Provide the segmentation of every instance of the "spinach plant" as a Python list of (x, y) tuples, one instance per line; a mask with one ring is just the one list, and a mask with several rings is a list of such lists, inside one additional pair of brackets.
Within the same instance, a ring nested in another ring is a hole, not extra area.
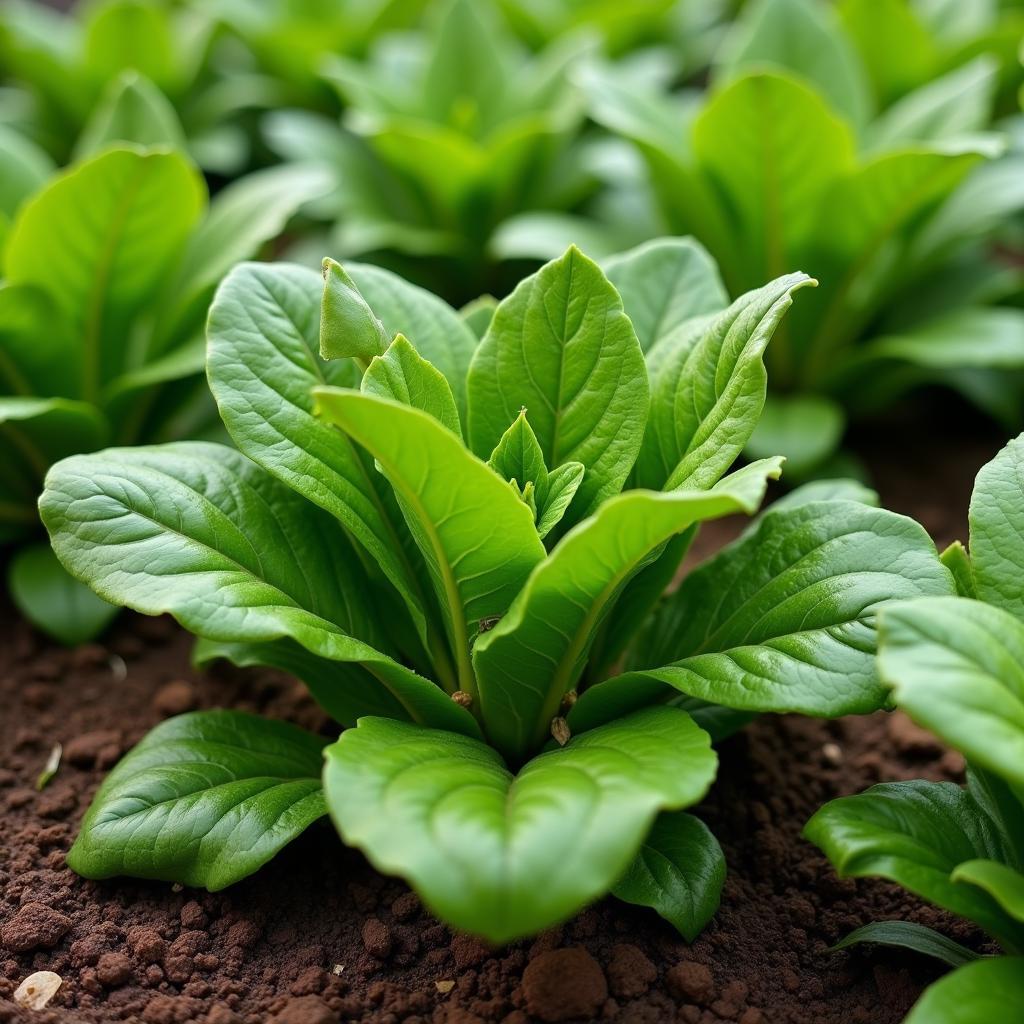
[(1024, 156), (1004, 154), (1005, 138), (990, 130), (1001, 65), (995, 51), (979, 53), (933, 80), (911, 88), (894, 100), (871, 78), (884, 70), (868, 59), (881, 53), (905, 54), (906, 38), (881, 24), (871, 32), (874, 50), (862, 51), (847, 22), (870, 10), (909, 7), (903, 0), (841, 4), (842, 12), (819, 0), (773, 0), (750, 5), (723, 43), (708, 94), (646, 92), (611, 70), (591, 69), (585, 76), (594, 118), (633, 140), (643, 157), (655, 204), (668, 230), (697, 236), (717, 259), (731, 293), (737, 294), (795, 264), (813, 267), (822, 285), (789, 320), (769, 354), (773, 396), (749, 454), (784, 450), (792, 477), (811, 473), (837, 450), (847, 416), (875, 412), (912, 386), (933, 382), (957, 389), (988, 412), (1019, 429), (1022, 377), (1024, 361), (1024, 312), (1003, 302), (1022, 288), (1021, 264), (993, 245), (1008, 218), (1024, 209)]
[(860, 941), (906, 946), (946, 960), (958, 969), (927, 990), (908, 1018), (908, 1024), (975, 1024), (1014, 1019), (1024, 1002), (1024, 579), (1024, 435), (1009, 444), (978, 476), (971, 504), (969, 552), (957, 543), (942, 556), (953, 570), (961, 596), (898, 602), (880, 612), (879, 669), (899, 705), (918, 723), (967, 756), (967, 786), (919, 781), (878, 785), (862, 794), (830, 802), (813, 817), (805, 831), (846, 877), (880, 876), (901, 884), (916, 895), (975, 922), (1004, 950), (1002, 957), (982, 957), (921, 926), (899, 921), (865, 926), (844, 940), (844, 945)]
[[(276, 236), (298, 206), (328, 187), (320, 171), (297, 167), (258, 172), (221, 191), (210, 203), (203, 179), (189, 159), (175, 149), (114, 144), (38, 184), (31, 173), (17, 179), (20, 190), (33, 190), (27, 199), (11, 188), (7, 208), (13, 217), (0, 260), (0, 429), (5, 451), (0, 463), (0, 543), (31, 541), (41, 531), (35, 502), (50, 464), (64, 456), (117, 443), (195, 436), (217, 420), (200, 377), (204, 363), (203, 321), (217, 282), (236, 261), (256, 254), (265, 241)], [(114, 610), (63, 572), (46, 545), (22, 548), (11, 561), (9, 578), (13, 600), (34, 623), (69, 645), (90, 638), (108, 622)], [(13, 148), (0, 157), (0, 165), (20, 151)], [(116, 133), (123, 122), (115, 116), (109, 130)]]
[(794, 710), (823, 716), (869, 711), (885, 700), (873, 659), (875, 610), (891, 598), (950, 593), (951, 579), (919, 525), (853, 499), (827, 499), (820, 489), (765, 514), (752, 530), (661, 600), (700, 521), (756, 509), (781, 460), (767, 459), (726, 475), (755, 425), (765, 394), (764, 348), (807, 276), (788, 274), (728, 304), (708, 255), (691, 243), (668, 241), (624, 255), (607, 276), (576, 248), (544, 266), (497, 306), (482, 340), (441, 300), (378, 267), (325, 263), (325, 278), (296, 265), (241, 265), (220, 285), (209, 319), (208, 377), (236, 450), (205, 443), (180, 443), (70, 457), (50, 470), (40, 507), (59, 560), (103, 597), (148, 614), (169, 613), (200, 638), (196, 657), (277, 666), (298, 676), (344, 732), (335, 743), (253, 715), (214, 710), (174, 718), (158, 727), (109, 775), (86, 818), (68, 862), (85, 876), (138, 875), (216, 889), (247, 876), (323, 814), (381, 870), (407, 878), (436, 915), (498, 943), (541, 930), (609, 891), (659, 911), (686, 935), (694, 936), (716, 908), (724, 869), (720, 848), (700, 821), (681, 812), (705, 794), (717, 767), (705, 722), (718, 733), (736, 725), (725, 713)]

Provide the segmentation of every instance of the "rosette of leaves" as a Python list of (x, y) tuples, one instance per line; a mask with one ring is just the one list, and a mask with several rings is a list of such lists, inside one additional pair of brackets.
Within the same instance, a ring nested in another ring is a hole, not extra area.
[(879, 670), (898, 704), (913, 720), (967, 757), (967, 786), (919, 781), (877, 785), (864, 793), (827, 803), (808, 823), (805, 835), (825, 851), (842, 876), (880, 876), (902, 885), (916, 895), (978, 924), (1002, 949), (1004, 956), (982, 956), (923, 926), (897, 921), (866, 925), (841, 943), (871, 942), (907, 947), (944, 960), (957, 969), (927, 990), (908, 1018), (906, 1024), (976, 1024), (1015, 1019), (1024, 1003), (1024, 578), (1024, 435), (1013, 441), (979, 473), (971, 503), (969, 551), (957, 543), (942, 556), (955, 575), (960, 596), (899, 602), (880, 612)]
[(374, 262), (390, 262), (453, 300), (463, 301), (485, 291), (501, 292), (516, 281), (494, 281), (494, 261), (488, 245), (496, 228), (509, 217), (524, 210), (573, 208), (594, 190), (576, 147), (583, 118), (583, 99), (567, 75), (590, 44), (579, 36), (561, 38), (535, 56), (529, 53), (504, 25), (495, 5), (471, 0), (443, 0), (430, 6), (426, 29), (411, 35), (386, 35), (376, 41), (364, 62), (338, 56), (325, 60), (322, 70), (348, 107), (342, 126), (298, 111), (279, 111), (267, 119), (267, 141), (287, 159), (306, 159), (319, 152), (337, 172), (336, 225), (328, 249), (348, 257), (377, 253)]
[[(0, 238), (7, 235), (0, 259), (0, 428), (5, 452), (0, 462), (0, 543), (26, 544), (42, 533), (35, 504), (48, 468), (61, 457), (114, 444), (197, 436), (217, 423), (204, 383), (204, 319), (217, 282), (237, 261), (257, 254), (300, 206), (330, 186), (319, 170), (297, 166), (253, 173), (210, 198), (199, 170), (181, 151), (165, 146), (104, 145), (138, 123), (130, 115), (138, 95), (133, 81), (91, 138), (82, 159), (58, 174), (29, 142), (9, 133), (15, 145), (0, 147), (0, 168), (21, 168), (0, 187)], [(37, 625), (68, 645), (84, 641), (104, 627), (116, 610), (62, 571), (46, 544), (23, 546), (10, 561), (9, 585), (16, 604)]]
[[(273, 79), (259, 73), (246, 53), (233, 54), (224, 46), (209, 4), (176, 4), (165, 0), (101, 0), (77, 4), (69, 14), (30, 0), (4, 0), (0, 7), (0, 120), (30, 136), (62, 164), (73, 158), (72, 146), (100, 107), (109, 107), (122, 75), (138, 75), (166, 96), (183, 125), (189, 152), (206, 170), (233, 176), (249, 166), (255, 121), (246, 126), (247, 113), (283, 102), (285, 97)], [(153, 117), (152, 110), (139, 110), (139, 126)], [(161, 128), (164, 121), (157, 119), (152, 126)]]
[(326, 280), (298, 265), (241, 265), (220, 285), (209, 319), (208, 377), (236, 450), (200, 442), (114, 450), (67, 459), (51, 470), (40, 507), (60, 561), (105, 598), (148, 614), (169, 613), (200, 638), (196, 657), (276, 666), (300, 677), (327, 713), (346, 729), (335, 743), (246, 713), (198, 712), (159, 725), (110, 775), (89, 812), (68, 861), (85, 876), (137, 875), (218, 889), (253, 872), (314, 820), (329, 813), (342, 837), (384, 871), (407, 878), (433, 912), (456, 927), (500, 943), (548, 927), (608, 892), (656, 909), (687, 935), (694, 936), (716, 908), (724, 870), (721, 850), (701, 822), (683, 812), (707, 791), (717, 766), (707, 726), (724, 733), (747, 713), (787, 710), (829, 715), (870, 711), (885, 698), (873, 660), (875, 614), (893, 598), (951, 592), (951, 578), (918, 524), (864, 503), (845, 485), (798, 494), (662, 599), (700, 522), (757, 508), (778, 458), (728, 471), (754, 427), (766, 391), (762, 352), (807, 276), (789, 274), (728, 303), (708, 256), (691, 243), (667, 241), (622, 256), (604, 272), (575, 248), (543, 267), (497, 306), (481, 340), (444, 302), (379, 267), (326, 263)]
[[(1005, 69), (1001, 44), (970, 28), (971, 14), (994, 4), (915, 4), (908, 0), (855, 0), (835, 7), (820, 0), (767, 0), (749, 5), (723, 42), (707, 93), (646, 91), (613, 70), (591, 68), (584, 77), (594, 118), (634, 142), (643, 157), (652, 198), (668, 231), (694, 234), (718, 261), (730, 293), (737, 294), (795, 264), (813, 267), (821, 286), (790, 318), (768, 354), (773, 396), (749, 453), (783, 451), (791, 478), (809, 474), (828, 460), (839, 445), (848, 415), (870, 415), (918, 385), (937, 384), (957, 390), (990, 414), (1019, 430), (1024, 358), (1024, 313), (1006, 302), (1021, 289), (1020, 257), (999, 241), (1007, 221), (1024, 209), (1024, 156), (1006, 152), (1003, 135), (990, 130)], [(887, 84), (891, 72), (904, 67), (917, 35), (892, 27), (918, 15), (930, 26), (929, 59), (917, 75)], [(940, 59), (938, 41), (958, 34), (963, 42)], [(924, 17), (924, 9), (946, 11), (941, 18)]]

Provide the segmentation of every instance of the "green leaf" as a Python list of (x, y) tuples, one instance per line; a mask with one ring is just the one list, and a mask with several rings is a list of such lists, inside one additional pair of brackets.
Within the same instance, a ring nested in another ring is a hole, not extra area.
[(403, 335), (399, 334), (383, 354), (373, 358), (363, 377), (361, 389), (364, 393), (391, 400), (426, 412), (457, 436), (462, 436), (458, 412), (450, 387), (442, 374), (426, 360), (421, 357)]
[(962, 967), (930, 986), (911, 1011), (904, 1024), (992, 1024), (996, 1021), (1009, 1021), (1024, 1001), (1024, 957), (1002, 957), (990, 959), (982, 959)]
[(67, 458), (51, 470), (39, 507), (60, 562), (104, 598), (147, 614), (171, 613), (188, 630), (213, 640), (232, 643), (262, 643), (289, 638), (322, 658), (363, 667), (361, 672), (339, 672), (334, 690), (315, 694), (346, 725), (359, 717), (363, 706), (379, 706), (378, 687), (390, 691), (394, 715), (474, 734), (473, 718), (434, 685), (362, 641), (377, 641), (379, 630), (364, 599), (368, 587), (362, 567), (334, 520), (275, 480), (245, 457), (225, 446), (195, 442), (154, 446), (144, 449), (110, 449), (100, 454)]
[(967, 598), (977, 598), (977, 591), (973, 567), (967, 550), (960, 541), (954, 541), (940, 554), (940, 559), (953, 576), (956, 586), (956, 595)]
[(709, 702), (749, 712), (795, 712), (825, 717), (873, 711), (884, 703), (889, 692), (878, 677), (874, 659), (877, 609), (888, 602), (904, 598), (951, 593), (952, 583), (924, 529), (912, 520), (853, 501), (825, 501), (767, 510), (754, 529), (691, 573), (635, 638), (627, 665), (632, 671), (590, 688), (579, 699), (569, 716), (570, 725), (578, 731), (671, 695), (671, 688)]
[(703, 797), (715, 773), (716, 759), (706, 736), (683, 711), (658, 707), (571, 740), (565, 747), (537, 756), (514, 776), (491, 747), (467, 738), (379, 719), (365, 719), (328, 748), (324, 784), (331, 814), (345, 842), (362, 850), (378, 870), (407, 878), (431, 910), (453, 926), (500, 944), (554, 925), (606, 892), (627, 869), (659, 811), (687, 807)]
[(760, 419), (746, 445), (745, 452), (749, 458), (762, 458), (770, 454), (779, 454), (786, 458), (787, 479), (804, 479), (838, 449), (845, 425), (845, 417), (842, 407), (831, 399), (813, 395), (768, 396)]
[(191, 713), (172, 718), (153, 729), (109, 774), (94, 799), (67, 859), (69, 867), (88, 878), (100, 879), (122, 875), (171, 881), (217, 891), (252, 874), (326, 812), (320, 777), (323, 748), (328, 741), (283, 722), (238, 712), (218, 710)]
[[(636, 468), (638, 486), (669, 490), (686, 487), (696, 489), (709, 487), (725, 473), (751, 437), (764, 403), (768, 377), (761, 357), (792, 301), (793, 292), (815, 283), (804, 274), (792, 274), (739, 298), (727, 309), (709, 318), (692, 321), (671, 339), (671, 351), (661, 359), (652, 373), (651, 413)], [(653, 351), (664, 352), (669, 340)]]
[(1018, 921), (1024, 923), (1024, 874), (1010, 867), (1006, 864), (990, 860), (980, 859), (959, 864), (950, 876), (954, 882), (964, 882), (981, 888), (996, 900), (1005, 912)]
[(4, 261), (9, 282), (34, 284), (48, 291), (56, 309), (71, 326), (79, 355), (81, 398), (95, 402), (103, 385), (124, 369), (131, 319), (155, 293), (180, 254), (205, 202), (203, 182), (195, 169), (181, 154), (121, 148), (109, 151), (63, 173), (25, 205), (11, 231)]
[(831, 8), (813, 0), (759, 0), (745, 6), (740, 17), (728, 33), (716, 66), (716, 74), (727, 79), (735, 78), (742, 72), (767, 66), (781, 69), (799, 76), (818, 89), (831, 106), (857, 126), (863, 125), (870, 116), (871, 100), (868, 83), (857, 53)]
[(666, 812), (659, 816), (626, 874), (617, 882), (612, 891), (617, 898), (636, 905), (651, 907), (674, 926), (687, 941), (693, 942), (717, 911), (726, 874), (725, 858), (715, 837), (700, 819), (682, 812)]
[(530, 512), (510, 486), (462, 445), (462, 441), (425, 413), (387, 400), (342, 389), (321, 387), (313, 390), (319, 412), (372, 454), (393, 487), (408, 526), (425, 559), (446, 623), (450, 644), (458, 665), (460, 689), (475, 696), (476, 686), (469, 660), (469, 638), (481, 621), (504, 614), (532, 569), (545, 555)]
[(880, 501), (878, 493), (857, 480), (837, 478), (816, 480), (811, 481), (796, 488), (774, 501), (768, 510), (776, 513), (788, 508), (794, 508), (800, 505), (824, 501), (852, 501), (878, 508)]
[(498, 303), (492, 295), (483, 295), (464, 306), (459, 312), (459, 316), (471, 330), (477, 339), (481, 339), (486, 332)]
[(884, 680), (892, 686), (895, 698), (914, 720), (963, 753), (968, 759), (1024, 790), (1024, 624), (1003, 610), (963, 598), (945, 598), (900, 605), (885, 610), (881, 616), (879, 669)]
[(439, 370), (449, 382), (462, 422), (466, 423), (466, 377), (477, 343), (476, 337), (454, 309), (438, 297), (384, 269), (369, 265), (348, 262), (345, 268), (374, 313), (382, 322), (389, 339), (400, 333), (405, 335), (419, 354)]
[(441, 625), (431, 614), (429, 589), (420, 584), (418, 555), (402, 546), (406, 532), (400, 511), (391, 503), (388, 485), (345, 434), (314, 415), (312, 391), (318, 385), (356, 386), (359, 378), (350, 360), (325, 362), (319, 355), (321, 277), (313, 271), (294, 266), (249, 264), (234, 269), (219, 289), (209, 315), (208, 378), (223, 421), (240, 450), (284, 483), (337, 518), (399, 592), (446, 685), (455, 690)]
[(542, 505), (547, 501), (549, 476), (539, 443), (528, 421), (525, 409), (519, 414), (502, 436), (490, 456), (488, 464), (499, 476), (509, 481), (516, 481), (521, 489), (530, 481), (535, 485), (538, 503)]
[(832, 947), (835, 952), (861, 944), (868, 943), (909, 950), (937, 959), (955, 968), (977, 960), (980, 955), (931, 928), (908, 921), (882, 921), (870, 923), (853, 931)]
[(979, 599), (1003, 609), (1024, 621), (1024, 482), (1024, 436), (1009, 442), (994, 459), (982, 468), (977, 477), (969, 511), (971, 557)]
[(320, 356), (326, 360), (350, 357), (363, 364), (384, 353), (388, 347), (390, 339), (381, 322), (375, 315), (344, 268), (334, 260), (325, 257), (323, 264), (324, 285), (321, 309), (320, 334)]
[(564, 537), (548, 558), (536, 567), (506, 615), (476, 642), (472, 658), (479, 685), (481, 711), (489, 740), (508, 757), (520, 760), (544, 741), (565, 694), (576, 685), (601, 622), (628, 581), (658, 554), (660, 546), (695, 523), (740, 511), (753, 513), (761, 501), (768, 479), (779, 474), (778, 460), (747, 467), (707, 492), (662, 492), (631, 491), (608, 500), (595, 514)]
[(538, 511), (537, 522), (538, 536), (543, 539), (559, 524), (572, 502), (585, 474), (585, 468), (582, 463), (568, 462), (558, 467), (549, 474), (546, 502)]
[(618, 291), (644, 353), (691, 318), (721, 312), (730, 302), (714, 261), (703, 247), (691, 238), (664, 238), (650, 241), (604, 262), (604, 269), (608, 279)]
[(55, 169), (52, 159), (43, 149), (27, 138), (5, 125), (0, 125), (0, 217), (12, 219), (22, 202), (45, 183), (53, 173)]
[(120, 609), (98, 597), (91, 589), (69, 575), (59, 562), (48, 545), (40, 544), (22, 548), (11, 561), (8, 572), (8, 584), (12, 600), (20, 612), (35, 626), (64, 645), (73, 647), (95, 638), (109, 625)]
[(133, 70), (127, 70), (111, 82), (98, 105), (94, 109), (75, 146), (75, 160), (91, 157), (112, 144), (130, 143), (146, 147), (162, 146), (184, 152), (186, 148), (184, 131), (172, 104), (153, 83)]
[(595, 264), (572, 246), (565, 255), (524, 280), (499, 306), (470, 368), (468, 432), (472, 449), (486, 458), (524, 406), (550, 470), (570, 461), (581, 462), (587, 470), (573, 502), (574, 520), (589, 513), (624, 484), (639, 450), (647, 415), (648, 391), (642, 351), (616, 291)]
[(979, 924), (1002, 943), (1024, 938), (1024, 930), (985, 891), (952, 880), (951, 875), (959, 865), (978, 858), (1005, 860), (1006, 848), (999, 832), (967, 791), (951, 783), (914, 782), (878, 784), (862, 794), (831, 801), (818, 811), (805, 826), (804, 835), (827, 855), (841, 877), (881, 877), (894, 881), (916, 895)]

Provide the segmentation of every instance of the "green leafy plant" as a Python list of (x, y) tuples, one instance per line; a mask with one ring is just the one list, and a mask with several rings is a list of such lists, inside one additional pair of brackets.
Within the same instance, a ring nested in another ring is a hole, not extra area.
[(222, 711), (193, 713), (160, 725), (110, 774), (88, 814), (68, 861), (89, 878), (130, 874), (219, 888), (249, 874), (324, 812), (379, 869), (407, 878), (432, 910), (453, 925), (500, 943), (542, 929), (609, 891), (655, 910), (693, 937), (717, 906), (724, 866), (714, 837), (682, 810), (704, 796), (717, 767), (706, 725), (720, 736), (757, 711), (797, 710), (818, 716), (870, 711), (885, 698), (873, 662), (875, 612), (892, 598), (950, 593), (951, 579), (919, 525), (861, 502), (863, 489), (841, 484), (797, 493), (662, 600), (700, 521), (756, 509), (781, 460), (763, 460), (726, 475), (755, 425), (766, 391), (763, 351), (807, 276), (791, 273), (728, 304), (708, 255), (690, 242), (664, 241), (613, 260), (608, 275), (575, 248), (526, 279), (495, 309), (481, 341), (446, 303), (380, 268), (326, 262), (324, 278), (297, 265), (241, 265), (220, 285), (209, 319), (208, 377), (222, 417), (238, 448), (186, 443), (77, 455), (51, 469), (40, 506), (58, 558), (104, 598), (149, 614), (168, 613), (200, 637), (196, 658), (275, 666), (297, 675), (344, 731), (334, 743), (253, 716)]
[(968, 759), (967, 786), (919, 781), (878, 785), (860, 795), (835, 800), (823, 807), (807, 825), (806, 835), (826, 852), (842, 876), (884, 876), (938, 906), (974, 921), (1002, 947), (1004, 957), (981, 957), (931, 930), (899, 921), (867, 925), (842, 943), (875, 942), (908, 947), (944, 960), (958, 969), (928, 990), (908, 1017), (908, 1024), (977, 1024), (1011, 1019), (1024, 1003), (1024, 620), (1024, 436), (1010, 443), (978, 476), (970, 510), (970, 549), (955, 543), (942, 558), (953, 570), (961, 596), (898, 602), (880, 612), (878, 669), (900, 708)]
[[(0, 260), (0, 431), (5, 447), (0, 466), (0, 543), (26, 542), (41, 532), (35, 503), (48, 467), (60, 457), (117, 443), (197, 436), (217, 421), (201, 377), (204, 364), (203, 322), (217, 282), (236, 261), (253, 255), (280, 231), (297, 207), (329, 186), (320, 171), (295, 167), (258, 172), (225, 189), (209, 202), (203, 179), (186, 155), (167, 147), (107, 146), (39, 185), (30, 174), (21, 179), (29, 197), (12, 192), (7, 208), (13, 217)], [(108, 622), (114, 610), (63, 572), (46, 545), (24, 548), (12, 558), (9, 580), (14, 601), (33, 622), (68, 644), (88, 639)], [(0, 158), (1, 165), (17, 150), (13, 148)]]
[[(768, 355), (773, 397), (749, 452), (780, 451), (790, 457), (790, 476), (808, 475), (827, 461), (841, 441), (846, 417), (875, 412), (911, 387), (933, 382), (957, 389), (988, 412), (1019, 429), (1022, 377), (1024, 362), (1024, 312), (1002, 303), (1021, 289), (1020, 264), (993, 244), (1007, 219), (1024, 208), (1024, 161), (1019, 152), (1000, 157), (1007, 140), (990, 130), (1000, 81), (1002, 49), (979, 29), (976, 44), (940, 50), (936, 42), (971, 28), (946, 9), (990, 6), (852, 0), (835, 8), (819, 0), (771, 0), (749, 4), (722, 44), (708, 93), (655, 93), (609, 69), (591, 68), (584, 77), (595, 119), (633, 141), (644, 158), (650, 188), (666, 230), (695, 235), (717, 259), (730, 293), (737, 294), (795, 264), (813, 268), (822, 285), (789, 319)], [(948, 12), (928, 19), (935, 57), (897, 89), (881, 82), (892, 68), (903, 68), (909, 42), (885, 18), (912, 17), (911, 7)]]

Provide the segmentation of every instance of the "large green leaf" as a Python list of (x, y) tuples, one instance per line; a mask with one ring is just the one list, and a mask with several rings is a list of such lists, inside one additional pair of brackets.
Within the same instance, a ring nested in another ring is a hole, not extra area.
[(988, 893), (1002, 908), (1005, 912), (1019, 922), (1024, 923), (1024, 874), (1007, 865), (993, 860), (980, 859), (963, 863), (957, 866), (951, 877), (954, 882), (964, 882), (978, 887)]
[(682, 812), (668, 812), (660, 815), (648, 834), (641, 849), (625, 874), (612, 889), (616, 897), (630, 903), (653, 908), (668, 921), (690, 942), (694, 941), (717, 910), (726, 874), (725, 858), (715, 837), (700, 819)]
[(92, 802), (67, 861), (78, 874), (97, 879), (123, 875), (171, 881), (217, 891), (253, 873), (326, 812), (320, 777), (323, 748), (328, 741), (285, 723), (239, 712), (218, 710), (191, 713), (168, 720), (151, 731), (109, 774)]
[(765, 512), (755, 528), (690, 574), (664, 602), (634, 642), (627, 665), (632, 671), (588, 689), (568, 717), (574, 729), (584, 729), (671, 694), (671, 688), (710, 702), (748, 711), (794, 712), (822, 716), (869, 712), (884, 704), (888, 693), (875, 667), (876, 615), (882, 604), (904, 598), (951, 594), (952, 581), (923, 528), (907, 518), (853, 501), (816, 501)]
[(314, 694), (328, 712), (347, 724), (357, 719), (365, 707), (379, 707), (378, 686), (390, 691), (395, 714), (441, 727), (476, 732), (472, 718), (434, 685), (363, 642), (378, 641), (379, 629), (365, 600), (367, 585), (360, 562), (333, 519), (292, 492), (232, 448), (206, 443), (180, 443), (140, 449), (119, 449), (66, 459), (51, 470), (39, 507), (61, 563), (106, 599), (147, 614), (171, 613), (190, 631), (220, 642), (260, 643), (289, 638), (322, 658), (362, 666), (363, 672), (340, 671), (335, 685)]
[(1012, 613), (1017, 619), (1024, 620), (1024, 437), (1014, 439), (978, 473), (969, 511), (970, 533), (970, 550), (978, 598)]
[(905, 1024), (993, 1024), (997, 1021), (1010, 1023), (1024, 1002), (1024, 956), (978, 960), (956, 970), (928, 988), (906, 1018)]
[(421, 584), (415, 554), (402, 545), (406, 532), (400, 513), (390, 500), (389, 486), (345, 434), (313, 414), (312, 389), (318, 385), (358, 386), (358, 374), (351, 360), (324, 361), (319, 355), (321, 277), (313, 271), (294, 266), (248, 264), (234, 269), (219, 289), (209, 316), (208, 377), (226, 427), (241, 450), (277, 478), (336, 517), (366, 551), (402, 597), (421, 636), (433, 653), (438, 671), (451, 684), (441, 624), (433, 622), (429, 593)]
[(692, 317), (719, 312), (728, 305), (728, 296), (714, 262), (703, 247), (691, 238), (653, 240), (604, 261), (605, 274), (621, 296), (626, 314), (632, 323), (643, 352), (648, 352), (662, 339)]
[(652, 371), (651, 412), (635, 472), (639, 486), (664, 489), (709, 487), (722, 476), (740, 453), (753, 432), (765, 400), (767, 377), (763, 361), (764, 350), (792, 302), (793, 292), (815, 283), (804, 274), (791, 274), (739, 298), (724, 311), (700, 320), (693, 320), (653, 351), (662, 354)]
[(805, 836), (822, 849), (843, 877), (882, 877), (897, 883), (930, 902), (974, 921), (1003, 943), (1024, 942), (1024, 926), (1007, 914), (991, 896), (978, 887), (954, 881), (950, 875), (963, 863), (979, 859), (1005, 861), (1007, 850), (1002, 836), (968, 791), (952, 783), (913, 782), (880, 784), (860, 794), (831, 801), (814, 815), (805, 828)]
[(572, 246), (561, 259), (551, 262), (523, 281), (498, 307), (470, 368), (468, 433), (473, 451), (486, 458), (525, 406), (550, 470), (572, 460), (584, 464), (586, 473), (573, 501), (575, 519), (594, 510), (603, 499), (621, 490), (640, 448), (647, 415), (648, 390), (642, 350), (616, 291), (594, 263)]
[(131, 318), (157, 290), (179, 256), (205, 202), (205, 187), (196, 169), (179, 153), (117, 147), (63, 173), (25, 205), (11, 231), (5, 255), (5, 273), (10, 282), (35, 284), (49, 292), (56, 309), (70, 324), (81, 361), (80, 397), (95, 402), (104, 383), (125, 368), (128, 360)]
[(321, 414), (373, 454), (395, 492), (409, 528), (421, 550), (445, 616), (450, 644), (458, 666), (460, 688), (474, 696), (477, 689), (469, 659), (470, 637), (482, 621), (504, 614), (532, 569), (545, 555), (530, 512), (510, 485), (464, 447), (461, 440), (425, 412), (392, 401), (352, 391), (321, 387), (313, 391)]
[(881, 612), (879, 666), (883, 679), (892, 686), (896, 702), (918, 722), (979, 765), (1017, 787), (1024, 795), (1024, 624), (1006, 612), (970, 599), (950, 597), (896, 605)]
[(565, 694), (576, 684), (602, 621), (629, 580), (656, 556), (665, 542), (698, 522), (737, 512), (753, 513), (761, 502), (769, 478), (779, 476), (779, 460), (769, 460), (740, 471), (708, 492), (669, 492), (631, 491), (606, 501), (595, 514), (566, 535), (547, 559), (536, 567), (505, 616), (476, 642), (473, 654), (484, 724), (489, 740), (508, 757), (520, 760), (543, 743)]
[(431, 910), (456, 927), (500, 944), (558, 923), (614, 886), (636, 854), (658, 811), (683, 808), (701, 799), (713, 778), (717, 761), (708, 738), (682, 710), (653, 708), (569, 741), (565, 747), (537, 756), (514, 776), (491, 747), (463, 737), (381, 719), (365, 719), (328, 748), (324, 780), (329, 810), (345, 842), (362, 849), (379, 870), (405, 876)]

